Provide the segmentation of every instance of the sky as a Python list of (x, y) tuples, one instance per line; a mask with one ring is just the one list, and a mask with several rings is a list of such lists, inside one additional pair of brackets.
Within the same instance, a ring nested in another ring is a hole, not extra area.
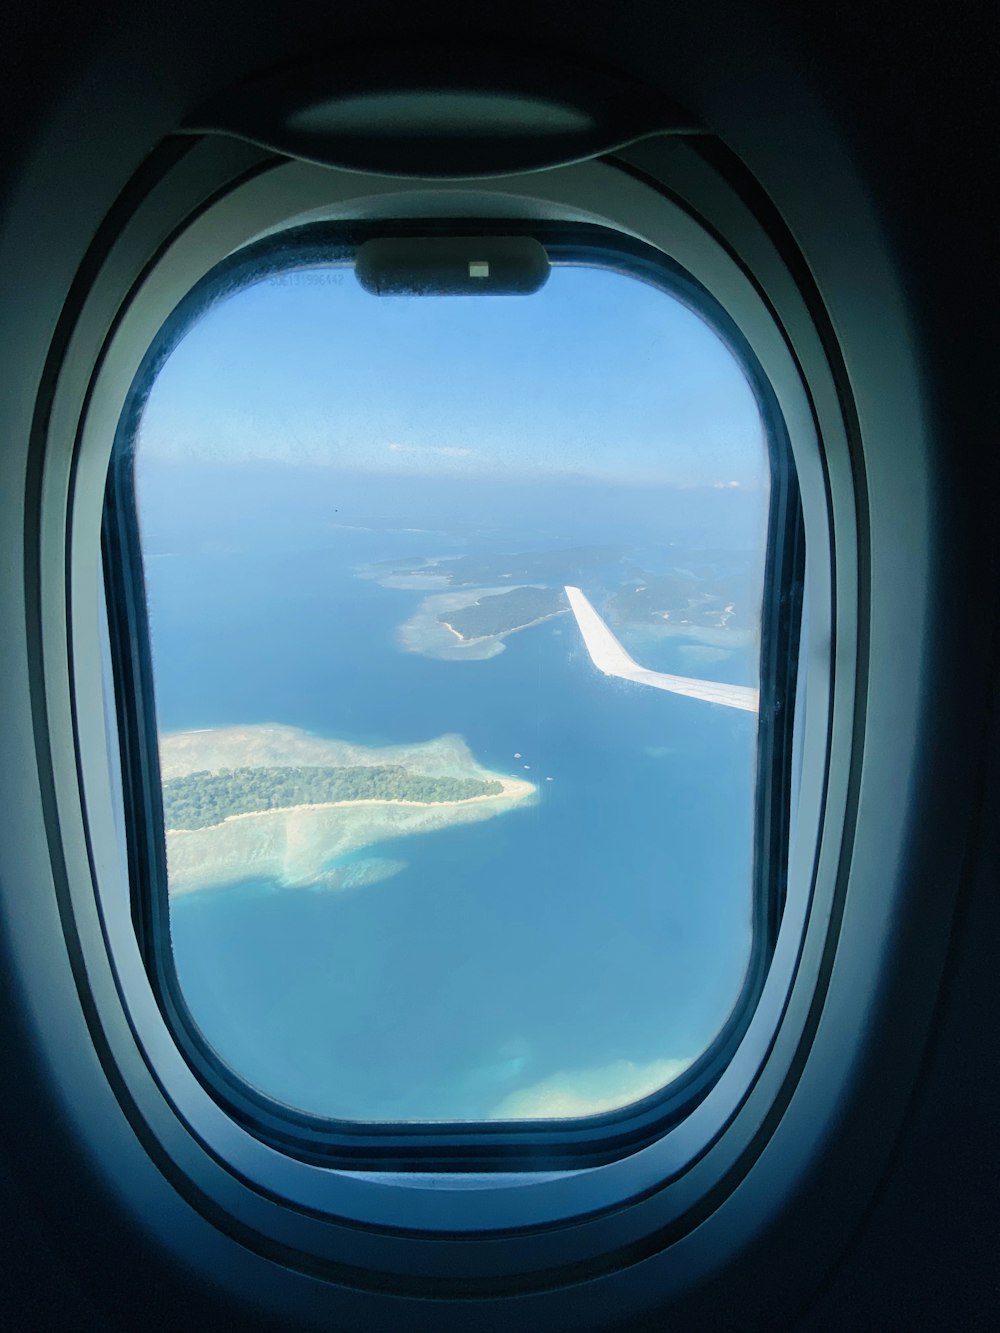
[(157, 376), (141, 425), (141, 447), (146, 459), (224, 461), (246, 459), (284, 460), (378, 474), (510, 479), (559, 474), (623, 482), (760, 489), (767, 471), (759, 413), (740, 365), (712, 329), (675, 299), (636, 279), (602, 269), (556, 267), (543, 290), (531, 296), (377, 297), (363, 291), (349, 268), (325, 267), (262, 280), (211, 308), (184, 338)]

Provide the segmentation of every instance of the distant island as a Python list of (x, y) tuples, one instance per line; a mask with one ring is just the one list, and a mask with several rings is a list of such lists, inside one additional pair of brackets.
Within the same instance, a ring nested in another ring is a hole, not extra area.
[(462, 641), (507, 634), (537, 623), (568, 610), (568, 604), (563, 590), (533, 586), (523, 586), (508, 591), (484, 596), (466, 606), (453, 611), (439, 613), (437, 619)]
[(496, 587), (438, 593), (424, 597), (414, 613), (398, 629), (398, 643), (403, 650), (441, 660), (485, 660), (504, 652), (505, 638), (567, 612), (569, 608), (563, 590), (527, 585), (513, 588)]
[(509, 553), (479, 553), (418, 559), (406, 558), (379, 562), (359, 569), (359, 577), (373, 578), (388, 587), (427, 589), (438, 587), (464, 588), (483, 587), (505, 581), (515, 584), (549, 582), (560, 585), (592, 580), (599, 571), (613, 571), (628, 552), (627, 546), (607, 544)]
[(203, 770), (163, 782), (164, 819), (170, 830), (190, 830), (215, 826), (229, 817), (306, 805), (398, 801), (426, 804), (461, 801), (502, 794), (502, 781), (458, 777), (430, 776), (413, 773), (401, 765), (341, 767), (245, 767), (214, 772)]
[(644, 570), (637, 570), (631, 582), (622, 586), (605, 602), (604, 612), (610, 625), (622, 628), (641, 625), (655, 625), (679, 634), (701, 630), (747, 630), (753, 625), (756, 612), (748, 614), (753, 605), (749, 578), (744, 573), (722, 568), (716, 563), (659, 574)]
[(503, 653), (505, 637), (569, 610), (562, 587), (586, 585), (602, 615), (616, 632), (631, 632), (635, 640), (687, 639), (728, 653), (751, 641), (759, 622), (760, 574), (751, 551), (717, 549), (680, 550), (663, 542), (640, 550), (622, 545), (602, 544), (504, 552), (473, 551), (463, 554), (407, 555), (355, 567), (355, 575), (391, 589), (425, 593), (416, 609), (398, 628), (398, 643), (404, 650), (440, 660), (481, 661)]
[(406, 862), (382, 854), (360, 855), (387, 841), (463, 823), (476, 822), (509, 812), (536, 796), (532, 782), (504, 777), (478, 765), (460, 736), (444, 736), (419, 744), (375, 748), (313, 736), (295, 728), (273, 725), (205, 729), (161, 736), (160, 743), (169, 891), (172, 897), (239, 882), (264, 880), (288, 887), (352, 889), (384, 879), (404, 868)]

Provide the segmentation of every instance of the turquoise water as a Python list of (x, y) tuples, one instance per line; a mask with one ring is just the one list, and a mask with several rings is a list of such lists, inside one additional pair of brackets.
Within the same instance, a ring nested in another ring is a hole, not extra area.
[[(304, 525), (299, 542), (238, 543), (188, 556), (171, 542), (147, 561), (160, 730), (276, 722), (368, 745), (395, 744), (460, 733), (479, 763), (540, 782), (538, 802), (490, 820), (391, 841), (355, 855), (405, 864), (383, 881), (346, 891), (288, 889), (257, 882), (193, 894), (172, 904), (172, 939), (178, 974), (191, 1011), (207, 1038), (241, 1075), (273, 1097), (312, 1111), (351, 1118), (477, 1118), (490, 1115), (506, 1096), (559, 1075), (572, 1079), (622, 1061), (693, 1059), (711, 1042), (739, 991), (750, 947), (750, 881), (755, 717), (600, 676), (589, 661), (572, 617), (564, 616), (511, 636), (503, 653), (485, 661), (440, 661), (400, 651), (395, 631), (415, 610), (420, 596), (354, 577), (354, 566), (369, 560), (464, 549), (462, 536), (332, 529)], [(691, 642), (643, 643), (643, 662), (660, 670), (692, 672)], [(717, 679), (754, 682), (753, 648), (746, 645), (700, 671)], [(499, 550), (524, 549), (525, 534), (497, 529), (480, 541)], [(590, 541), (622, 538), (619, 519), (597, 520), (589, 516)]]

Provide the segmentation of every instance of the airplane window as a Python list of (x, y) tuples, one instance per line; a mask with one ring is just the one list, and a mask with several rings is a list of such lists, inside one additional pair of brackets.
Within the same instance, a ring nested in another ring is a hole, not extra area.
[(607, 1115), (712, 1081), (724, 1046), (753, 1005), (780, 909), (783, 862), (762, 852), (787, 817), (788, 754), (775, 752), (775, 717), (794, 689), (794, 660), (774, 664), (779, 584), (791, 575), (775, 558), (775, 494), (793, 483), (774, 412), (720, 312), (665, 261), (553, 241), (548, 281), (533, 294), (371, 294), (354, 275), (352, 244), (304, 238), (262, 242), (209, 277), (166, 327), (134, 384), (115, 446), (106, 517), (106, 563), (123, 726), (148, 737), (125, 764), (148, 853), (147, 871), (133, 871), (134, 916), (164, 1004), (201, 1070), (267, 1114), (347, 1124), (545, 1126)]

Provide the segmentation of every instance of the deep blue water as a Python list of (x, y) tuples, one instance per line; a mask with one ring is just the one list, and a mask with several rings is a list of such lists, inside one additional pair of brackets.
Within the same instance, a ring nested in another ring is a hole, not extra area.
[[(257, 882), (194, 894), (172, 904), (173, 949), (184, 994), (205, 1035), (236, 1070), (273, 1096), (314, 1111), (354, 1118), (484, 1116), (507, 1094), (561, 1072), (698, 1055), (724, 1020), (741, 986), (749, 945), (754, 717), (603, 677), (593, 669), (570, 615), (511, 636), (503, 653), (486, 661), (439, 661), (399, 651), (395, 630), (414, 612), (420, 596), (353, 577), (356, 563), (421, 551), (413, 536), (344, 531), (326, 533), (323, 545), (152, 556), (147, 563), (160, 730), (276, 722), (363, 744), (398, 744), (459, 732), (485, 766), (540, 782), (539, 803), (480, 823), (401, 838), (360, 854), (405, 862), (405, 871), (354, 891), (288, 890)], [(645, 654), (649, 666), (688, 672), (680, 640), (665, 640)], [(720, 679), (753, 680), (750, 648), (700, 672)]]

